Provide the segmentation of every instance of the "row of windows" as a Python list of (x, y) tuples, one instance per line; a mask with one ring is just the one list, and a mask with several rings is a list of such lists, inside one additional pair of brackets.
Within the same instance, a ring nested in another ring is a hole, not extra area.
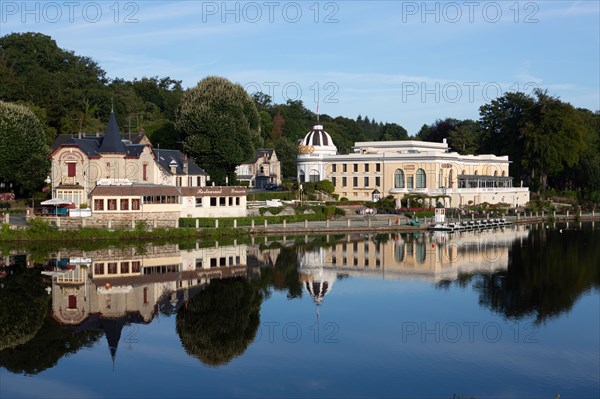
[[(373, 182), (375, 187), (380, 187), (381, 183), (380, 176), (375, 176), (372, 181), (370, 177), (363, 177), (363, 187), (368, 188), (366, 187), (371, 187), (370, 183)], [(359, 177), (352, 177), (352, 187), (359, 187)], [(347, 177), (341, 177), (341, 187), (347, 187)], [(337, 187), (338, 178), (333, 176), (331, 180), (333, 185)]]
[[(187, 185), (189, 187), (193, 187), (195, 182), (197, 187), (201, 187), (202, 185), (202, 178), (199, 176), (193, 177), (195, 176), (188, 176)], [(182, 176), (178, 176), (177, 178), (176, 176), (176, 186), (180, 187), (182, 186), (183, 178)]]
[(122, 274), (139, 273), (141, 269), (141, 261), (125, 261), (123, 262), (96, 263), (94, 266), (94, 275), (103, 275), (107, 274), (109, 275)]
[[(334, 163), (333, 165), (332, 163), (332, 172), (337, 172), (339, 167), (339, 169), (344, 173), (348, 171), (348, 164), (344, 163), (340, 164), (339, 165)], [(363, 171), (365, 172), (369, 172), (373, 170), (371, 164), (365, 163), (361, 165), (363, 165)], [(354, 163), (353, 165), (352, 163), (352, 168), (353, 172), (358, 173), (359, 171), (359, 165), (358, 163)], [(380, 163), (376, 163), (375, 165), (374, 163), (374, 171), (376, 172), (380, 172), (381, 170), (381, 165)]]
[[(418, 169), (415, 175), (409, 175), (405, 177), (404, 171), (401, 169), (397, 169), (394, 174), (394, 188), (407, 188), (411, 189), (414, 188), (426, 188), (426, 172), (422, 169)], [(415, 186), (415, 176), (416, 178), (416, 187)]]
[[(363, 264), (361, 265), (360, 266), (369, 267), (369, 258), (365, 258), (361, 260), (363, 260)], [(353, 257), (353, 266), (359, 266), (359, 265), (359, 261), (357, 257)], [(332, 260), (331, 261), (332, 265), (336, 265), (338, 260), (336, 256), (332, 256)], [(380, 260), (378, 257), (375, 261), (375, 266), (376, 268), (380, 268)], [(341, 263), (343, 265), (348, 265), (347, 260), (348, 259), (344, 256)]]
[(140, 199), (138, 198), (128, 199), (130, 198), (122, 198), (120, 199), (94, 199), (94, 210), (97, 211), (110, 210), (108, 211), (121, 210), (123, 211), (128, 210), (140, 210)]
[(165, 274), (168, 273), (176, 273), (180, 271), (180, 265), (178, 264), (174, 264), (170, 265), (163, 265), (147, 267), (144, 267), (143, 271), (143, 275)]
[[(134, 198), (132, 199), (126, 198), (120, 199), (94, 199), (94, 211), (103, 211), (105, 210), (114, 211), (120, 210), (122, 211), (133, 210), (140, 210), (140, 198)], [(208, 200), (207, 205), (212, 207), (221, 206), (240, 206), (240, 197), (211, 197), (204, 199), (201, 197), (197, 197), (195, 201), (195, 207), (203, 207), (203, 201)], [(144, 196), (144, 203), (149, 204), (172, 204), (179, 203), (179, 197), (175, 196)]]
[[(240, 265), (240, 256), (230, 256), (228, 257), (211, 258), (209, 261), (211, 268), (217, 267), (221, 267), (232, 266)], [(196, 269), (203, 269), (203, 259), (196, 259), (195, 265)]]
[[(206, 202), (208, 206), (214, 207), (219, 206), (240, 206), (240, 197), (209, 197), (207, 202)], [(201, 197), (196, 197), (195, 202), (195, 207), (202, 207), (205, 199)]]

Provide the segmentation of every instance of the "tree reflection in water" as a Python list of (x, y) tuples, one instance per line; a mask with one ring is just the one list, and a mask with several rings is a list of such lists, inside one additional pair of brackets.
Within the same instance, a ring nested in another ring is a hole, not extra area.
[(211, 366), (218, 366), (226, 364), (236, 357), (242, 354), (253, 341), (260, 323), (259, 311), (262, 303), (262, 296), (257, 288), (244, 278), (212, 280), (205, 290), (196, 295), (185, 305), (181, 307), (177, 313), (176, 324), (176, 330), (187, 353), (198, 358), (204, 363)]
[(60, 326), (51, 317), (50, 297), (45, 289), (45, 285), (39, 270), (26, 269), (14, 267), (12, 276), (4, 281), (0, 289), (0, 350), (0, 365), (15, 373), (35, 374), (52, 367), (65, 355), (77, 352), (82, 347), (89, 347), (103, 335), (102, 331), (86, 331), (74, 333)]
[[(464, 287), (470, 283), (479, 294), (479, 303), (508, 318), (516, 318), (535, 317), (536, 323), (542, 323), (565, 312), (569, 312), (578, 299), (589, 290), (600, 287), (600, 230), (568, 230), (550, 229), (539, 226), (539, 229), (533, 229), (527, 240), (522, 243), (515, 241), (510, 249), (508, 269), (490, 274), (478, 273), (460, 276), (453, 284)], [(447, 286), (447, 282), (442, 282), (439, 287)]]

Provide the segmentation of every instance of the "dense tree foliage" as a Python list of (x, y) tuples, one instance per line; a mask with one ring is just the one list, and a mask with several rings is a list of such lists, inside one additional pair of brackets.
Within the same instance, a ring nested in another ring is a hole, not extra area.
[(208, 172), (213, 182), (224, 185), (226, 176), (231, 181), (235, 181), (235, 167), (251, 158), (261, 142), (260, 131), (261, 120), (253, 99), (247, 94), (241, 85), (233, 83), (221, 77), (208, 77), (200, 81), (197, 86), (185, 92), (181, 101), (177, 117), (177, 126), (184, 133), (186, 150), (195, 158), (196, 162)]
[(207, 365), (216, 366), (226, 364), (236, 357), (244, 353), (249, 344), (253, 341), (260, 323), (259, 311), (262, 301), (262, 297), (257, 289), (250, 282), (243, 278), (213, 280), (207, 288), (193, 297), (186, 305), (180, 308), (177, 314), (176, 327), (177, 332), (187, 353), (198, 358)]
[(14, 183), (19, 192), (30, 194), (42, 186), (49, 169), (49, 149), (46, 143), (44, 127), (34, 113), (25, 106), (0, 101), (0, 181), (7, 184)]

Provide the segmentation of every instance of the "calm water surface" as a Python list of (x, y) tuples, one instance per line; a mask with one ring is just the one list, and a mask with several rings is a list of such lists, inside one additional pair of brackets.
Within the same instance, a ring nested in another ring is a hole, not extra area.
[(246, 242), (173, 244), (87, 250), (56, 250), (46, 259), (38, 253), (5, 255), (0, 292), (0, 398), (166, 397), (491, 397), (596, 398), (600, 396), (600, 226), (588, 224), (554, 225), (523, 226), (482, 232), (353, 236), (261, 238)]

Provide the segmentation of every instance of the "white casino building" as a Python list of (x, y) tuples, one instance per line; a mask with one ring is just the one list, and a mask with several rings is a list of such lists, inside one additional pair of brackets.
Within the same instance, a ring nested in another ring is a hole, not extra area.
[(378, 196), (385, 197), (392, 194), (397, 200), (398, 206), (405, 195), (416, 194), (437, 198), (447, 206), (453, 207), (467, 205), (474, 205), (486, 202), (491, 204), (504, 203), (515, 207), (525, 205), (530, 199), (529, 190), (520, 183), (518, 188), (513, 186), (513, 178), (509, 176), (509, 156), (483, 155), (461, 155), (455, 152), (451, 152), (446, 141), (439, 143), (408, 140), (402, 141), (356, 142), (351, 154), (339, 154), (331, 136), (326, 132), (321, 124), (316, 124), (299, 144), (299, 154), (297, 158), (297, 174), (298, 182), (316, 182), (327, 179), (333, 182), (336, 194), (351, 201), (369, 201)]

